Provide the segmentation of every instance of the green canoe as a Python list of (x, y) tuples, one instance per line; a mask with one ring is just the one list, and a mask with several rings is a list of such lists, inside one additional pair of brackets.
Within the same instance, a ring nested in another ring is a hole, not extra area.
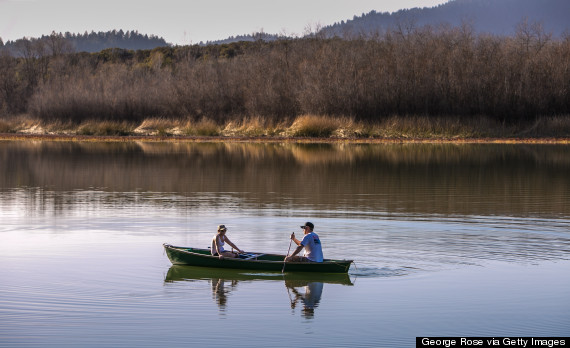
[(180, 247), (164, 244), (164, 246), (167, 256), (174, 265), (187, 265), (205, 267), (236, 269), (242, 269), (264, 271), (282, 271), (285, 264), (285, 272), (308, 272), (331, 273), (347, 273), (353, 260), (340, 260), (326, 259), (322, 262), (288, 262), (284, 264), (285, 255), (256, 253), (248, 253), (240, 256), (240, 258), (228, 258), (220, 259), (216, 256), (212, 256), (209, 249), (203, 249), (188, 247)]

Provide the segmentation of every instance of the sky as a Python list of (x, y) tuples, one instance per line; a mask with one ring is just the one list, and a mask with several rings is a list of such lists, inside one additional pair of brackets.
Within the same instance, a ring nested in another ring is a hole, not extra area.
[(314, 28), (319, 25), (324, 26), (352, 18), (374, 10), (378, 12), (394, 12), (400, 9), (419, 7), (429, 7), (448, 2), (448, 0), (286, 0), (282, 1), (266, 0), (74, 0), (0, 0), (0, 37), (4, 42), (25, 37), (39, 37), (43, 35), (49, 35), (52, 31), (77, 33), (119, 30), (129, 31), (134, 30), (140, 33), (162, 37), (169, 43), (181, 45), (224, 39), (228, 37), (261, 32), (294, 36), (303, 34), (307, 28)]

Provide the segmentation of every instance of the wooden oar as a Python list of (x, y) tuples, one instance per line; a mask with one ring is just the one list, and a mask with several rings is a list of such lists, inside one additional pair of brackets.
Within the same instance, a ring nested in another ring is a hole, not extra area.
[(285, 260), (284, 259), (284, 264), (282, 269), (282, 273), (284, 273), (284, 271), (286, 263), (286, 259), (289, 255), (292, 241), (292, 239), (290, 239), (289, 249), (288, 250)]

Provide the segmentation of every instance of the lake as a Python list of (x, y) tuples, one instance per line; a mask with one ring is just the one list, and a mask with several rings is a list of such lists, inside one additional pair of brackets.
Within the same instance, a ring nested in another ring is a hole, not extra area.
[[(193, 347), (198, 345), (244, 347), (311, 345), (315, 347), (413, 347), (418, 336), (568, 336), (570, 323), (570, 146), (515, 144), (363, 144), (86, 142), (0, 141), (0, 347)], [(287, 254), (291, 232), (302, 235), (299, 225), (312, 221), (321, 239), (325, 257), (356, 260), (347, 276), (265, 273), (172, 266), (164, 252), (162, 243), (207, 248), (219, 224), (228, 226), (228, 237), (243, 250)]]

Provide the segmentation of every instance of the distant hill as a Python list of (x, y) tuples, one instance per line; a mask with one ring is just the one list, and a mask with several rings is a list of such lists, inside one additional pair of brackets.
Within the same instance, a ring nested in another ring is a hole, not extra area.
[(126, 32), (113, 30), (108, 32), (97, 32), (85, 33), (81, 35), (70, 35), (67, 32), (64, 38), (69, 39), (76, 51), (94, 52), (98, 52), (104, 49), (111, 48), (120, 48), (133, 50), (144, 49), (154, 49), (152, 48), (167, 46), (167, 42), (162, 38), (154, 35), (141, 34), (136, 31), (128, 31)]
[(207, 41), (206, 43), (202, 42), (201, 41), (199, 45), (203, 46), (208, 45), (227, 44), (235, 42), (242, 42), (240, 41), (252, 42), (259, 41), (259, 40), (268, 42), (275, 41), (284, 37), (276, 34), (269, 34), (262, 32), (258, 33), (248, 34), (235, 36), (231, 36), (225, 39), (211, 41)]
[[(417, 27), (445, 24), (456, 27), (466, 23), (472, 26), (477, 33), (487, 33), (504, 36), (509, 36), (514, 34), (518, 25), (526, 19), (528, 24), (541, 23), (546, 33), (552, 33), (555, 37), (559, 37), (565, 33), (570, 34), (570, 0), (452, 0), (444, 4), (435, 7), (406, 9), (391, 13), (371, 11), (360, 16), (354, 16), (352, 20), (343, 21), (323, 27), (318, 34), (324, 37), (335, 37), (351, 38), (363, 35), (367, 36), (390, 29), (395, 29), (398, 25), (408, 27), (412, 26)], [(278, 35), (262, 33), (248, 35), (232, 36), (222, 40), (208, 41), (199, 45), (220, 44), (226, 44), (241, 41), (274, 41), (283, 37)]]
[(352, 37), (379, 32), (402, 25), (407, 26), (412, 25), (418, 27), (430, 25), (448, 24), (452, 26), (459, 26), (464, 22), (472, 25), (474, 30), (479, 33), (488, 33), (498, 35), (511, 35), (515, 33), (517, 25), (526, 19), (528, 23), (541, 23), (545, 31), (559, 37), (565, 33), (570, 34), (570, 0), (453, 0), (444, 4), (430, 8), (417, 8), (402, 10), (392, 13), (372, 11), (352, 19), (324, 27), (321, 32), (327, 36)]
[(56, 48), (62, 52), (91, 52), (89, 53), (98, 52), (110, 48), (119, 48), (132, 50), (147, 49), (168, 46), (168, 44), (163, 38), (153, 35), (141, 34), (136, 31), (113, 30), (106, 32), (86, 32), (83, 34), (74, 34), (67, 32), (65, 34), (52, 32), (49, 36), (44, 35), (40, 38), (29, 38), (6, 42), (3, 47), (0, 43), (0, 48), (6, 49), (14, 55), (19, 55), (23, 41), (33, 42), (35, 46), (41, 45), (45, 46), (44, 51), (50, 54)]

